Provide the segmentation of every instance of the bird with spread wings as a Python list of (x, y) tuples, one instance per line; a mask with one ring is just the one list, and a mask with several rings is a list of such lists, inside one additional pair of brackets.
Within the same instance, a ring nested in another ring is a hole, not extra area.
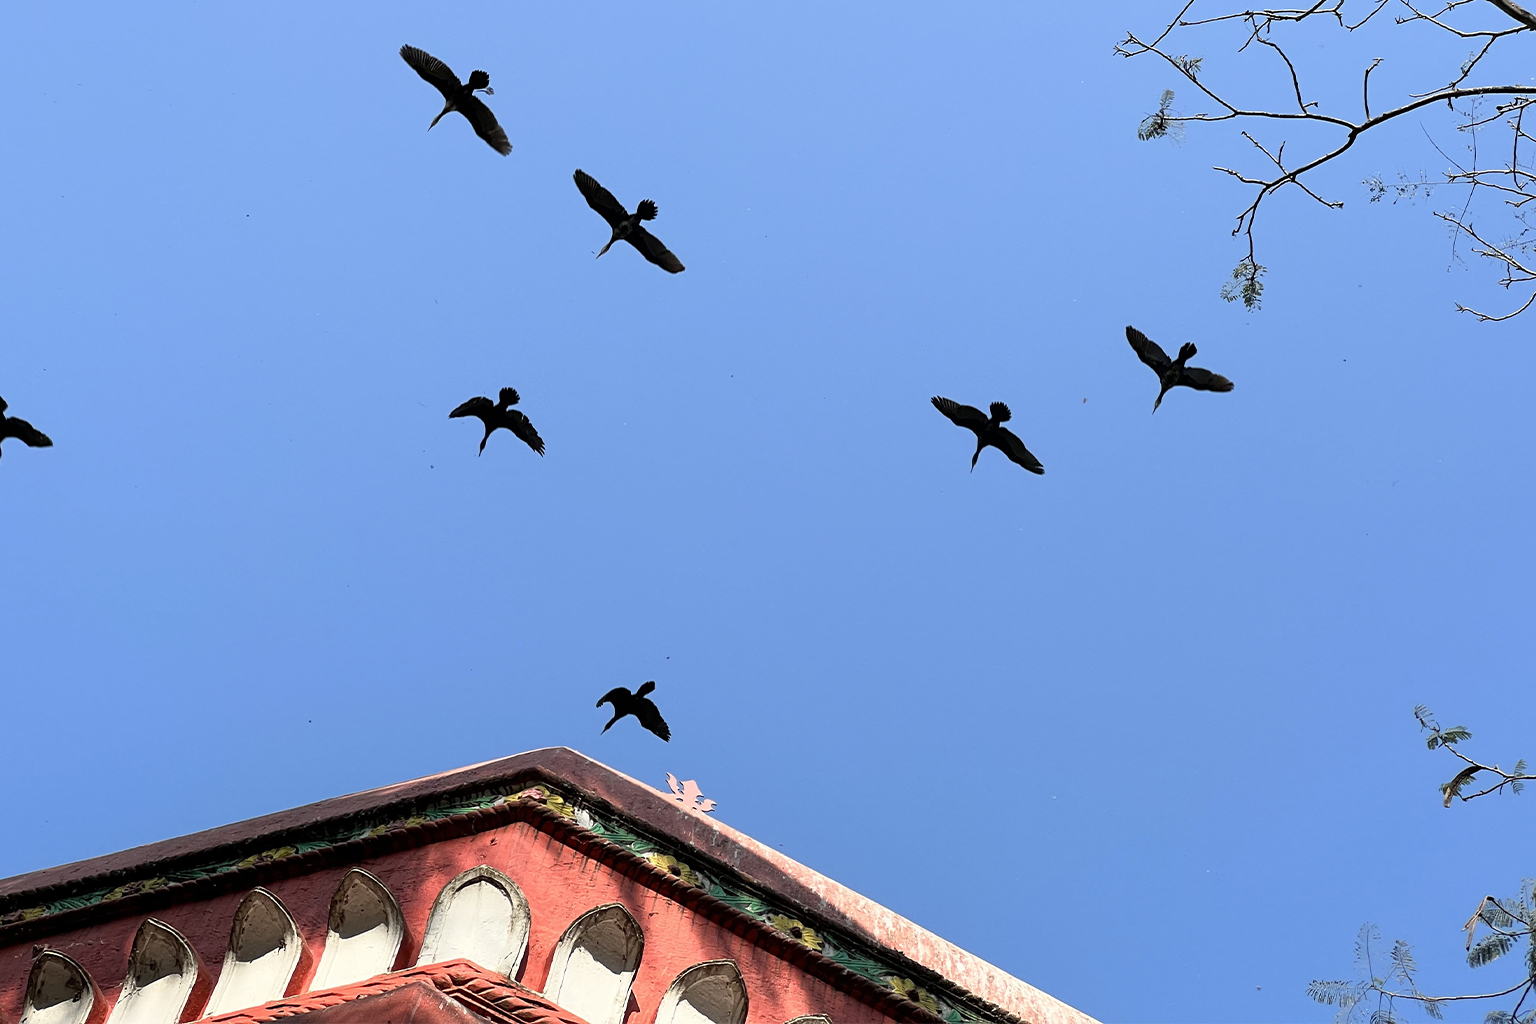
[(478, 417), (484, 425), (484, 434), (478, 450), (482, 454), (489, 438), (495, 429), (507, 429), (540, 455), (544, 455), (545, 444), (527, 416), (520, 411), (511, 407), (519, 402), (520, 398), (515, 388), (505, 387), (499, 391), (499, 401), (494, 403), (487, 397), (477, 396), (466, 401), (457, 407), (449, 414), (449, 418)]
[(609, 225), (612, 232), (611, 238), (598, 254), (599, 259), (617, 240), (626, 240), (649, 261), (673, 274), (684, 271), (685, 267), (671, 251), (643, 227), (641, 222), (655, 219), (658, 212), (657, 204), (648, 198), (640, 202), (633, 215), (610, 192), (584, 171), (577, 169), (573, 176), (577, 186), (591, 208), (600, 214)]
[(1043, 475), (1044, 467), (1017, 436), (1002, 424), (1011, 419), (1011, 410), (1004, 402), (993, 402), (990, 406), (991, 416), (974, 407), (961, 404), (947, 398), (936, 396), (930, 399), (934, 407), (957, 425), (973, 431), (977, 437), (977, 447), (971, 463), (973, 472), (983, 448), (990, 446), (996, 447), (1011, 461), (1033, 473)]
[(609, 703), (615, 712), (601, 732), (605, 732), (622, 718), (631, 715), (636, 717), (641, 726), (666, 741), (670, 741), (670, 730), (655, 704), (648, 696), (656, 687), (655, 681), (647, 681), (633, 692), (624, 687), (614, 687), (597, 702), (597, 708)]
[(493, 95), (488, 73), (478, 69), (472, 72), (467, 83), (461, 82), (457, 76), (443, 61), (416, 47), (405, 45), (399, 51), (402, 58), (423, 79), (438, 89), (445, 99), (445, 106), (429, 125), (429, 131), (448, 113), (456, 111), (465, 117), (477, 135), (501, 155), (509, 155), (512, 147), (506, 134), (489, 108), (474, 93), (480, 91)]
[(1186, 361), (1198, 353), (1196, 345), (1187, 342), (1182, 345), (1177, 359), (1171, 359), (1160, 346), (1134, 327), (1126, 326), (1127, 340), (1140, 360), (1158, 375), (1161, 387), (1152, 410), (1156, 412), (1165, 394), (1173, 387), (1184, 386), (1197, 390), (1216, 392), (1231, 392), (1234, 387), (1233, 382), (1225, 377), (1202, 368), (1185, 366)]

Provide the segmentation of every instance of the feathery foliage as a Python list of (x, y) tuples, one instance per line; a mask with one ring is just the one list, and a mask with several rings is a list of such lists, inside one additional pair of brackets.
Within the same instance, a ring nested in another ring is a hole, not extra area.
[(1232, 270), (1231, 279), (1222, 286), (1220, 294), (1225, 301), (1232, 302), (1240, 298), (1247, 309), (1256, 310), (1261, 308), (1264, 285), (1261, 279), (1267, 269), (1264, 265), (1257, 264), (1251, 256), (1245, 258)]
[(1473, 945), (1467, 954), (1468, 965), (1474, 968), (1484, 966), (1507, 953), (1514, 943), (1514, 939), (1507, 934), (1496, 933), (1485, 936)]
[[(1524, 782), (1536, 777), (1529, 774), (1525, 759), (1517, 760), (1512, 770), (1506, 771), (1496, 764), (1490, 765), (1479, 762), (1456, 749), (1458, 743), (1471, 739), (1472, 733), (1463, 726), (1442, 728), (1426, 706), (1421, 704), (1414, 707), (1414, 714), (1422, 730), (1430, 732), (1425, 741), (1429, 750), (1446, 749), (1464, 765), (1452, 779), (1440, 786), (1444, 806), (1449, 807), (1454, 799), (1459, 798), (1464, 801), (1502, 791), (1506, 786), (1516, 795), (1523, 791)], [(1467, 793), (1467, 789), (1479, 775), (1484, 773), (1497, 778), (1497, 782), (1483, 790)]]
[(1172, 63), (1191, 79), (1195, 79), (1198, 75), (1204, 57), (1183, 55), (1179, 55), (1172, 58)]
[[(1373, 924), (1363, 925), (1354, 946), (1358, 981), (1312, 981), (1306, 994), (1316, 1002), (1339, 1007), (1335, 1024), (1400, 1024), (1402, 1006), (1415, 1002), (1431, 1019), (1442, 1020), (1445, 1002), (1510, 999), (1510, 1008), (1491, 1011), (1484, 1018), (1486, 1024), (1536, 1024), (1536, 1006), (1526, 1007), (1527, 1000), (1536, 1001), (1536, 880), (1527, 879), (1512, 898), (1483, 897), (1464, 926), (1467, 963), (1472, 969), (1488, 965), (1524, 943), (1524, 979), (1503, 991), (1430, 997), (1419, 990), (1416, 981), (1417, 966), (1410, 946), (1402, 940), (1395, 941), (1388, 952), (1384, 975), (1378, 975), (1372, 946), (1381, 939)], [(1457, 797), (1464, 801), (1497, 792), (1508, 786), (1518, 794), (1522, 781), (1531, 779), (1524, 759), (1517, 761), (1511, 771), (1478, 762), (1457, 748), (1473, 734), (1464, 727), (1442, 728), (1427, 707), (1419, 704), (1413, 711), (1421, 729), (1428, 732), (1427, 749), (1447, 751), (1463, 765), (1455, 776), (1440, 787), (1446, 807)], [(1473, 780), (1481, 775), (1498, 780), (1479, 792), (1466, 792)]]
[(1173, 119), (1177, 114), (1170, 109), (1175, 94), (1170, 88), (1162, 93), (1157, 111), (1146, 116), (1139, 125), (1137, 132), (1138, 140), (1147, 141), (1159, 138), (1168, 137), (1180, 138), (1180, 126)]
[(1413, 976), (1417, 969), (1410, 947), (1405, 941), (1399, 939), (1394, 942), (1390, 955), (1392, 970), (1388, 978), (1396, 977), (1410, 987), (1414, 984)]

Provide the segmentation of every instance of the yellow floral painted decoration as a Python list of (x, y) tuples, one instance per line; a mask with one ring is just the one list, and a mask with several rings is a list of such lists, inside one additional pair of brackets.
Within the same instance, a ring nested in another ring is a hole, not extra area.
[(111, 902), (140, 892), (149, 891), (163, 887), (168, 883), (164, 877), (158, 877), (140, 881), (131, 882), (110, 891), (102, 897), (102, 902)]
[(688, 885), (699, 886), (699, 879), (696, 873), (687, 865), (669, 855), (658, 853), (651, 853), (646, 856), (647, 861), (656, 867), (678, 877)]
[(823, 947), (823, 943), (816, 931), (797, 919), (791, 918), (786, 915), (775, 914), (769, 916), (768, 921), (771, 926), (778, 931), (787, 935), (814, 950), (821, 951)]
[(936, 998), (909, 979), (898, 977), (887, 977), (887, 982), (893, 990), (923, 1007), (935, 1015), (939, 1015), (939, 1009)]
[(558, 794), (550, 793), (546, 801), (546, 806), (567, 818), (574, 819), (576, 814), (575, 807)]
[(291, 856), (297, 852), (294, 846), (284, 846), (247, 857), (238, 863), (237, 868), (244, 868), (253, 866), (257, 864), (264, 864)]

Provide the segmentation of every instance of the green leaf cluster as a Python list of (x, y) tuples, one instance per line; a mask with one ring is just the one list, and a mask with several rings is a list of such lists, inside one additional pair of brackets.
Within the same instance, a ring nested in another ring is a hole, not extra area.
[(1148, 141), (1169, 136), (1171, 131), (1176, 135), (1178, 126), (1173, 119), (1176, 115), (1170, 108), (1175, 95), (1172, 89), (1163, 91), (1157, 111), (1144, 117), (1138, 128), (1137, 136), (1140, 141)]
[(1228, 302), (1233, 302), (1240, 298), (1247, 309), (1254, 310), (1261, 308), (1261, 301), (1264, 285), (1261, 278), (1266, 272), (1267, 268), (1257, 263), (1250, 257), (1245, 257), (1232, 271), (1231, 279), (1221, 287), (1221, 297)]

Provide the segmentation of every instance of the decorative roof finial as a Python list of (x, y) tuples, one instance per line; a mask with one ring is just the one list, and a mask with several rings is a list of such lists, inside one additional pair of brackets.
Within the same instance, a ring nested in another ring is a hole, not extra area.
[(666, 775), (672, 798), (687, 809), (702, 813), (712, 812), (717, 805), (716, 801), (703, 796), (695, 780), (680, 781), (669, 771)]

